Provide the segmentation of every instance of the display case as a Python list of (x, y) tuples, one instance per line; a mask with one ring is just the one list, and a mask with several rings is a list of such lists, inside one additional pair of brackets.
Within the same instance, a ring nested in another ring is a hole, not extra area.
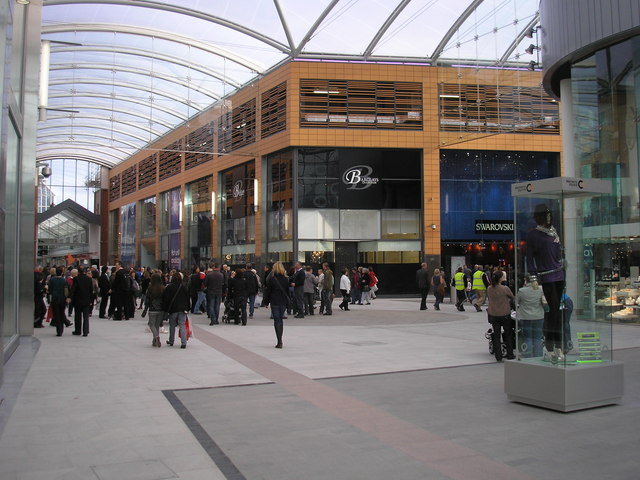
[(632, 298), (633, 288), (623, 289), (614, 274), (610, 227), (607, 223), (607, 212), (597, 206), (605, 204), (598, 199), (611, 193), (611, 183), (603, 180), (557, 177), (511, 185), (514, 204), (515, 266), (516, 279), (515, 360), (505, 363), (505, 389), (508, 399), (562, 411), (569, 411), (616, 403), (621, 399), (623, 387), (622, 364), (613, 359), (613, 314), (625, 305), (621, 297)]

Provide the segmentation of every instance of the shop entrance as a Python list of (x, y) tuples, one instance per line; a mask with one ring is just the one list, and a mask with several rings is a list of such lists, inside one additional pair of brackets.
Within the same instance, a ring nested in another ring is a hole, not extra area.
[(335, 267), (334, 274), (338, 285), (342, 268), (346, 267), (349, 271), (352, 267), (357, 265), (358, 259), (358, 242), (335, 242)]

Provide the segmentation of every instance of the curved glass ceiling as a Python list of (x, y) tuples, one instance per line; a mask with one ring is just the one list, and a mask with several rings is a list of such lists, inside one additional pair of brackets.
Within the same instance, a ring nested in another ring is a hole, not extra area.
[(81, 158), (108, 166), (116, 165), (161, 136), (280, 63), (293, 59), (392, 62), (432, 65), (467, 65), (505, 67), (525, 67), (534, 58), (524, 52), (533, 41), (524, 35), (538, 25), (538, 0), (208, 0), (43, 0), (42, 36), (51, 46), (47, 117), (38, 124), (38, 160)]

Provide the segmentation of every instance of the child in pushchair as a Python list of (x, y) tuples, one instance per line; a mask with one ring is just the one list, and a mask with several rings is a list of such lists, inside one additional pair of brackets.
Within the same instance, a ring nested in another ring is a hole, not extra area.
[(224, 303), (224, 312), (222, 318), (222, 323), (230, 323), (235, 322), (236, 317), (234, 303), (233, 299), (227, 297)]

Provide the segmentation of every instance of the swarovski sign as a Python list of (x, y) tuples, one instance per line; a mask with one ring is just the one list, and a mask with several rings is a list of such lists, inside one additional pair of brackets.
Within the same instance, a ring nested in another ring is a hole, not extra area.
[(514, 225), (512, 221), (492, 220), (475, 220), (475, 233), (496, 234), (513, 233), (514, 229)]
[(373, 172), (373, 167), (366, 165), (359, 165), (350, 168), (345, 171), (342, 177), (342, 181), (347, 185), (348, 185), (347, 190), (363, 190), (375, 185), (379, 182), (379, 178), (371, 176)]

